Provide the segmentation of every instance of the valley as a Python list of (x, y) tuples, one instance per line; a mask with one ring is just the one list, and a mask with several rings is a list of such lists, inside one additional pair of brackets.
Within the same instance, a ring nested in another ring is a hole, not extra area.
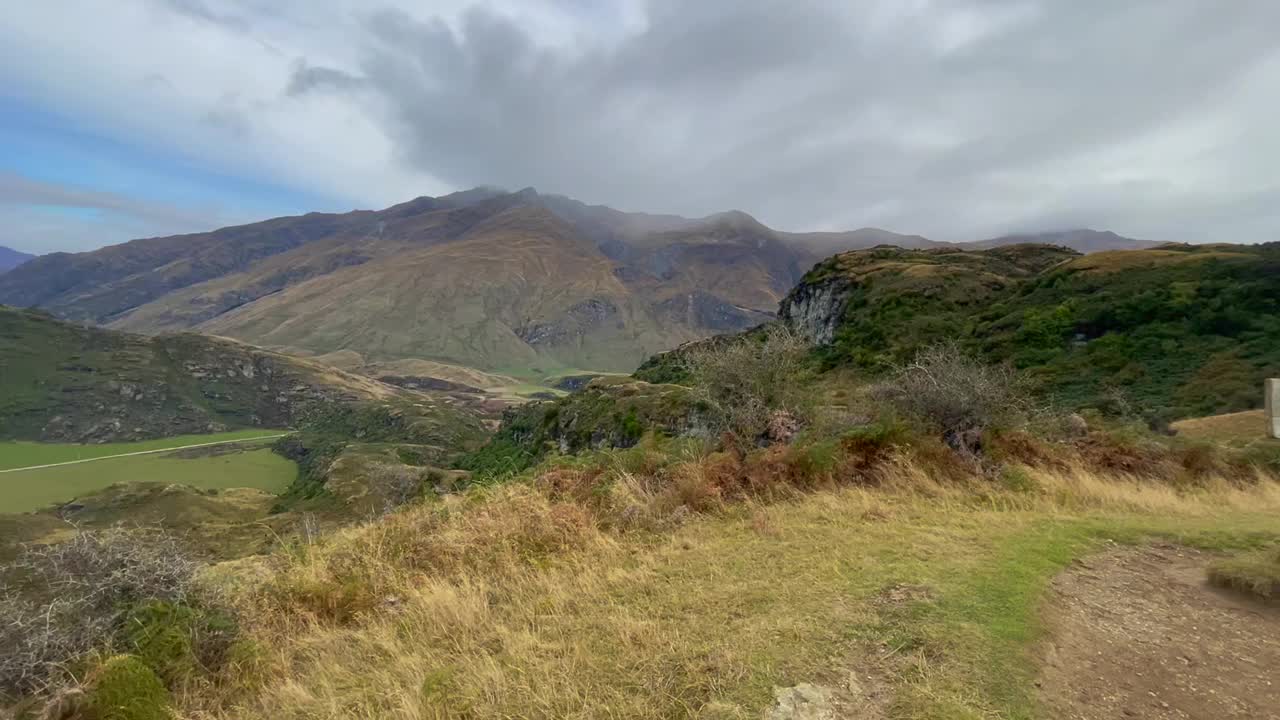
[(1028, 242), (1060, 243), (1086, 252), (1157, 245), (1092, 231), (1001, 238), (958, 246), (872, 228), (847, 232), (795, 233), (774, 230), (738, 210), (697, 218), (623, 212), (529, 189), (515, 192), (479, 188), (437, 198), (423, 197), (381, 210), (285, 217), (193, 235), (143, 239), (83, 254), (50, 253), (0, 277), (0, 304), (42, 308), (60, 318), (146, 334), (190, 330), (229, 337), (270, 349), (316, 355), (351, 351), (370, 364), (412, 359), (493, 371), (505, 367), (629, 372), (649, 356), (707, 336), (744, 330), (772, 318), (781, 299), (815, 262), (834, 253), (886, 245), (920, 249), (993, 247)]
[(855, 1), (851, 2), (143, 0), (139, 2), (9, 2), (0, 20), (0, 532), (0, 720), (1280, 720), (1280, 133), (1280, 2)]
[[(619, 213), (533, 193), (474, 192), (366, 213), (273, 221), (174, 243), (162, 238), (103, 250), (97, 259), (38, 257), (0, 292), (39, 293), (41, 309), (0, 308), (0, 575), (0, 608), (11, 620), (0, 635), (0, 699), (28, 716), (64, 703), (88, 720), (110, 688), (159, 717), (603, 717), (797, 720), (853, 712), (872, 718), (1043, 717), (1045, 712), (1095, 712), (1094, 685), (1139, 718), (1152, 709), (1143, 695), (1078, 676), (1107, 635), (1078, 633), (1071, 623), (1094, 624), (1080, 587), (1129, 609), (1158, 587), (1169, 611), (1236, 628), (1268, 609), (1280, 568), (1280, 440), (1265, 438), (1260, 386), (1280, 372), (1278, 246), (1148, 246), (1088, 232), (1061, 239), (1092, 252), (1022, 240), (956, 248), (905, 236), (899, 248), (881, 231), (789, 236), (733, 212), (698, 220)], [(1243, 658), (1231, 671), (1159, 674), (1144, 687), (1180, 712), (1200, 705), (1168, 688), (1188, 676), (1257, 710), (1267, 691), (1228, 682), (1266, 648), (1207, 628), (1210, 641)], [(52, 582), (73, 560), (88, 573), (121, 564), (92, 585), (115, 599), (98, 606)], [(1170, 639), (1114, 657), (1136, 665), (1177, 653)], [(113, 688), (108, 673), (126, 663), (151, 689)], [(1147, 573), (1154, 556), (1177, 559), (1178, 577)], [(822, 258), (816, 252), (843, 243), (875, 243)], [(173, 583), (135, 590), (135, 573)], [(83, 679), (65, 670), (81, 661), (95, 668)]]
[[(284, 492), (297, 475), (296, 465), (274, 453), (264, 442), (242, 442), (205, 448), (199, 453), (191, 451), (147, 451), (147, 454), (124, 457), (110, 456), (89, 461), (72, 461), (66, 464), (0, 472), (0, 513), (24, 513), (63, 504), (118, 484), (143, 483), (177, 484), (202, 490), (240, 488), (254, 488), (274, 494)], [(0, 447), (0, 460), (9, 461), (9, 448)]]
[(154, 440), (129, 443), (107, 443), (91, 445), (77, 444), (41, 443), (26, 441), (0, 442), (0, 471), (9, 471), (29, 467), (88, 461), (120, 456), (159, 452), (186, 447), (242, 442), (280, 437), (283, 433), (275, 430), (241, 430), (200, 435), (180, 435)]

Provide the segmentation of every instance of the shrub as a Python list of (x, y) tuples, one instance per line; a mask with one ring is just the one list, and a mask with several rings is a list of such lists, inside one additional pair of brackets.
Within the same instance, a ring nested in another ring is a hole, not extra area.
[(221, 610), (200, 608), (159, 600), (151, 600), (133, 607), (125, 618), (119, 634), (126, 649), (141, 659), (171, 687), (187, 681), (201, 671), (219, 668), (224, 664), (237, 635), (237, 627), (233, 618)]
[(810, 346), (802, 336), (781, 324), (772, 324), (729, 342), (708, 343), (689, 352), (688, 363), (695, 386), (702, 395), (701, 399), (710, 409), (718, 430), (730, 433), (741, 446), (755, 445), (764, 434), (772, 417), (778, 413), (787, 413), (802, 421), (812, 416), (811, 396), (805, 389), (812, 371), (808, 357)]
[(945, 343), (928, 347), (918, 353), (911, 362), (896, 368), (891, 377), (876, 388), (874, 394), (901, 412), (925, 422), (940, 432), (944, 440), (953, 449), (973, 453), (980, 450), (981, 434), (988, 429), (1009, 426), (1025, 419), (1030, 413), (1029, 400), (1013, 371), (1009, 367), (987, 365), (968, 355), (955, 344)]
[(91, 698), (91, 705), (97, 720), (166, 720), (171, 717), (168, 709), (169, 694), (156, 673), (138, 658), (126, 655), (120, 655), (108, 659), (97, 671)]
[(1029, 474), (1025, 468), (1017, 466), (1003, 466), (999, 474), (999, 482), (1006, 489), (1014, 492), (1023, 493), (1032, 492), (1038, 487), (1034, 478)]
[(14, 584), (0, 596), (0, 690), (18, 695), (38, 691), (62, 679), (70, 663), (115, 636), (130, 608), (153, 599), (179, 604), (187, 600), (193, 588), (197, 566), (173, 536), (158, 530), (116, 528), (97, 532), (80, 532), (60, 544), (29, 546), (0, 573)]

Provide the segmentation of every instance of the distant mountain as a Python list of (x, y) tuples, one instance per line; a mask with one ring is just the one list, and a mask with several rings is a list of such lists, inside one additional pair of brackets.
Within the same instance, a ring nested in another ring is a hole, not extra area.
[(845, 251), (871, 248), (880, 245), (891, 245), (908, 249), (920, 249), (934, 247), (949, 247), (950, 243), (933, 241), (918, 235), (905, 235), (877, 228), (863, 228), (858, 230), (837, 232), (780, 233), (787, 241), (805, 248), (822, 257)]
[(0, 245), (0, 273), (3, 273), (24, 263), (36, 257), (33, 255), (17, 251)]
[(87, 253), (45, 255), (0, 280), (0, 303), (44, 308), (60, 317), (144, 333), (194, 329), (271, 347), (321, 353), (353, 349), (372, 363), (415, 357), (489, 369), (582, 367), (603, 370), (630, 370), (646, 355), (707, 335), (744, 329), (771, 317), (781, 297), (819, 256), (786, 242), (755, 220), (720, 216), (698, 219), (621, 212), (527, 189), (512, 194), (483, 188), (438, 198), (420, 198), (382, 210), (281, 218), (199, 234), (139, 240)]
[(962, 244), (965, 248), (976, 249), (985, 249), (1002, 246), (1020, 244), (1048, 244), (1066, 247), (1081, 253), (1089, 253), (1116, 250), (1132, 250), (1158, 247), (1166, 243), (1144, 240), (1139, 240), (1122, 236), (1110, 231), (1101, 231), (1089, 229), (1074, 229), (1068, 230), (1028, 234), (1014, 234), (971, 243)]
[[(362, 210), (339, 214), (313, 213), (188, 235), (143, 239), (80, 254), (54, 253), (36, 258), (0, 277), (0, 304), (41, 307), (63, 318), (142, 333), (192, 330), (223, 335), (271, 348), (317, 355), (350, 349), (370, 364), (412, 358), (508, 372), (575, 368), (629, 371), (649, 355), (701, 337), (746, 329), (774, 316), (782, 296), (820, 259), (839, 252), (892, 245), (916, 250), (957, 246), (873, 228), (841, 232), (788, 233), (771, 229), (740, 210), (698, 218), (625, 212), (527, 189), (512, 193), (493, 188), (478, 188), (437, 198), (422, 197), (378, 211)], [(1072, 231), (1031, 238), (1088, 252), (1143, 244), (1111, 233)], [(1027, 236), (1011, 236), (970, 244), (970, 248), (1022, 243)]]

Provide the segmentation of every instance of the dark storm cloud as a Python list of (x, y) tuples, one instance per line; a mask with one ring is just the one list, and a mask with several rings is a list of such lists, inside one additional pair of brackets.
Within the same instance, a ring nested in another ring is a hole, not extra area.
[[(1263, 0), (1211, 3), (1195, 0), (1147, 0), (1142, 2), (975, 0), (840, 3), (713, 0), (689, 3), (660, 0), (647, 6), (648, 26), (616, 43), (569, 48), (541, 44), (512, 19), (478, 8), (452, 26), (388, 10), (368, 17), (360, 81), (341, 71), (305, 66), (296, 73), (289, 92), (361, 87), (380, 96), (380, 115), (405, 161), (453, 185), (532, 185), (626, 207), (697, 214), (733, 207), (745, 209), (776, 225), (795, 228), (872, 223), (954, 239), (1054, 223), (1109, 225), (1191, 239), (1212, 239), (1217, 228), (1196, 226), (1195, 217), (1221, 217), (1216, 208), (1239, 200), (1196, 192), (1218, 174), (1237, 184), (1237, 195), (1275, 200), (1245, 204), (1264, 217), (1241, 218), (1242, 227), (1265, 231), (1280, 212), (1280, 192), (1267, 176), (1278, 146), (1249, 147), (1250, 135), (1262, 135), (1261, 118), (1241, 117), (1241, 98), (1257, 104), (1260, 87), (1277, 88), (1275, 28), (1280, 26), (1280, 3)], [(1264, 108), (1280, 111), (1274, 92)]]

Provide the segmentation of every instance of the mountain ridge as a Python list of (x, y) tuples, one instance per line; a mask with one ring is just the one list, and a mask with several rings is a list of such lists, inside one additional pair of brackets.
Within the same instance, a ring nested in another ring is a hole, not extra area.
[[(829, 233), (789, 233), (768, 227), (749, 214), (736, 210), (698, 218), (625, 212), (527, 188), (514, 192), (482, 186), (440, 197), (423, 196), (382, 209), (283, 217), (201, 233), (137, 240), (85, 253), (52, 253), (0, 277), (0, 304), (41, 307), (62, 318), (145, 334), (189, 330), (214, 333), (269, 347), (289, 347), (319, 354), (351, 349), (379, 362), (416, 357), (491, 370), (572, 367), (629, 371), (650, 354), (709, 335), (743, 330), (773, 317), (779, 302), (812, 265), (834, 252), (890, 244), (911, 248), (959, 247), (875, 228)], [(502, 259), (519, 247), (515, 262)], [(1110, 234), (1115, 242), (1138, 242)]]
[(479, 436), (485, 408), (461, 395), (413, 392), (303, 358), (269, 351), (233, 339), (192, 333), (146, 336), (61, 321), (45, 313), (0, 305), (0, 411), (0, 439), (93, 442), (135, 440), (254, 427), (279, 428), (305, 424), (312, 418), (346, 408), (381, 406), (424, 425), (424, 431), (447, 438)]
[(21, 265), (37, 256), (30, 254), (0, 245), (0, 273), (3, 273)]

